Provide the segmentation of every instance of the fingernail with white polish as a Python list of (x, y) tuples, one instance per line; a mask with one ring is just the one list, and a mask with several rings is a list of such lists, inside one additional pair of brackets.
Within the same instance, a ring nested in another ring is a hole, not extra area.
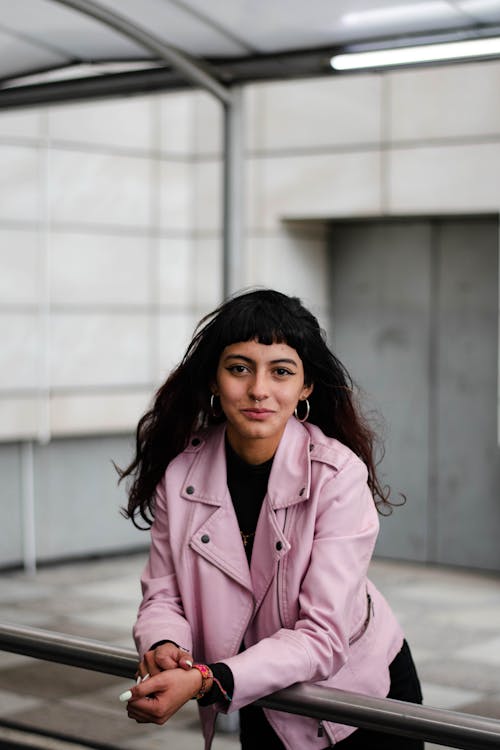
[(148, 672), (142, 679), (141, 681), (143, 682), (147, 680), (149, 677), (150, 679), (150, 675)]
[(193, 665), (192, 661), (188, 660), (185, 660), (185, 662), (191, 669)]
[(141, 676), (139, 675), (136, 680), (136, 685), (138, 685), (142, 680)]
[(129, 690), (127, 690), (120, 694), (119, 699), (120, 702), (125, 702), (129, 701), (132, 697), (132, 692)]

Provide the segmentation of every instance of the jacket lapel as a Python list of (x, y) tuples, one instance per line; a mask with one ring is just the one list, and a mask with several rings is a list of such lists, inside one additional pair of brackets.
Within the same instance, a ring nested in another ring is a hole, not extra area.
[[(236, 516), (227, 486), (224, 437), (225, 431), (224, 426), (215, 429), (205, 442), (202, 438), (181, 494), (184, 499), (205, 506), (206, 512), (201, 524), (196, 522), (189, 543), (193, 550), (248, 590), (253, 592), (256, 608), (260, 605), (276, 573), (278, 563), (289, 551), (291, 547), (286, 535), (287, 520), (291, 507), (308, 499), (310, 487), (309, 433), (293, 418), (288, 422), (274, 460), (269, 480), (268, 489), (259, 518), (255, 536), (251, 564), (249, 568)], [(193, 517), (199, 519), (200, 515), (193, 512)]]
[[(252, 587), (249, 569), (236, 517), (227, 486), (224, 438), (225, 431), (223, 426), (215, 429), (206, 442), (202, 439), (181, 493), (184, 499), (205, 506), (205, 513), (193, 512), (194, 525), (189, 544), (195, 552), (220, 569), (239, 584), (251, 591)], [(200, 516), (204, 519), (199, 523)]]
[(287, 555), (291, 548), (287, 533), (295, 506), (308, 498), (310, 489), (309, 434), (295, 419), (290, 419), (275, 456), (269, 480), (268, 491), (264, 501), (257, 526), (251, 563), (251, 580), (257, 608), (259, 607), (276, 573), (279, 562)]

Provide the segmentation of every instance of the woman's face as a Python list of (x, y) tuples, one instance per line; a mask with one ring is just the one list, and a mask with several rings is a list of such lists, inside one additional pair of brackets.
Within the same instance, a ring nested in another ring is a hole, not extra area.
[(227, 436), (232, 447), (242, 458), (250, 463), (262, 463), (274, 455), (288, 420), (293, 413), (299, 400), (303, 400), (309, 396), (314, 387), (305, 385), (303, 364), (296, 350), (285, 344), (274, 343), (268, 346), (253, 340), (229, 345), (223, 351), (219, 361), (213, 392), (220, 397), (221, 407), (227, 419)]

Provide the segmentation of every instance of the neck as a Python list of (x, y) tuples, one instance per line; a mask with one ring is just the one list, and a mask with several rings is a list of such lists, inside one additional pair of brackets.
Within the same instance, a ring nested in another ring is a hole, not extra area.
[(227, 436), (229, 443), (234, 451), (242, 460), (251, 465), (256, 465), (264, 463), (273, 457), (279, 444), (279, 440), (270, 442), (272, 441), (261, 439), (239, 441), (237, 436), (232, 435), (228, 426), (227, 432)]

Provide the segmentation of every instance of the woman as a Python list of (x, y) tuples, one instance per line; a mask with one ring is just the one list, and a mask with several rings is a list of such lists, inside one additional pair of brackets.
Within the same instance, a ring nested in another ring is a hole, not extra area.
[(232, 298), (203, 320), (182, 361), (158, 392), (153, 407), (138, 424), (136, 458), (122, 474), (132, 478), (127, 515), (150, 523), (153, 517), (150, 557), (142, 578), (143, 598), (134, 631), (140, 657), (139, 674), (143, 681), (123, 695), (131, 719), (162, 724), (193, 696), (199, 701), (206, 750), (211, 747), (217, 711), (240, 710), (242, 749), (290, 750), (323, 749), (339, 742), (342, 748), (421, 750), (422, 742), (254, 707), (255, 700), (294, 683), (307, 682), (378, 696), (421, 702), (421, 691), (411, 656), (401, 630), (384, 598), (366, 577), (378, 530), (377, 504), (389, 503), (376, 477), (373, 453), (374, 436), (356, 408), (349, 376), (328, 348), (316, 319), (297, 299), (271, 290), (259, 290)]

